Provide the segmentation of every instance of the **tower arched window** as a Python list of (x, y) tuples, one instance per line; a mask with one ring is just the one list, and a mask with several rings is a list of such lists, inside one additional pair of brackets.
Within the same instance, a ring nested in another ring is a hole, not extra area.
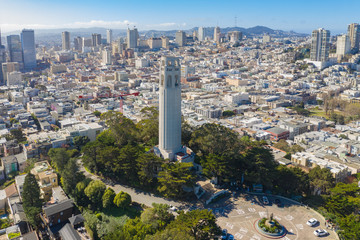
[(172, 77), (170, 76), (168, 76), (167, 83), (167, 87), (172, 87)]
[(175, 86), (179, 86), (179, 79), (178, 75), (175, 75)]

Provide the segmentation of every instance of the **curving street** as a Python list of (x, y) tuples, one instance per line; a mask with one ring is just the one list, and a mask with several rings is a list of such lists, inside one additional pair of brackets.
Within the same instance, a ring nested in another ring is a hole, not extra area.
[(123, 185), (117, 184), (111, 184), (109, 181), (105, 180), (98, 176), (87, 171), (86, 170), (83, 165), (81, 159), (78, 159), (77, 162), (79, 167), (79, 171), (83, 172), (85, 176), (94, 180), (99, 180), (103, 181), (106, 185), (108, 187), (112, 188), (115, 192), (116, 194), (122, 191), (126, 192), (131, 196), (132, 200), (133, 201), (147, 206), (151, 206), (152, 203), (159, 203), (166, 204), (178, 207), (184, 207), (186, 203), (177, 202), (165, 199), (165, 198), (160, 197), (153, 195), (155, 194), (145, 192), (134, 188)]

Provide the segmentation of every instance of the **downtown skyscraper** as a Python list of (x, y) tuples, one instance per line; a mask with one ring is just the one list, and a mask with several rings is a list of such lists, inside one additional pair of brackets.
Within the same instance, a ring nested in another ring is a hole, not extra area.
[(137, 48), (138, 44), (137, 44), (139, 36), (137, 28), (135, 28), (132, 30), (131, 31), (128, 27), (127, 34), (127, 48)]
[(70, 50), (70, 33), (66, 31), (62, 32), (62, 50)]
[(21, 41), (23, 56), (23, 61), (25, 70), (30, 70), (36, 67), (36, 56), (35, 41), (34, 30), (24, 29), (21, 33)]

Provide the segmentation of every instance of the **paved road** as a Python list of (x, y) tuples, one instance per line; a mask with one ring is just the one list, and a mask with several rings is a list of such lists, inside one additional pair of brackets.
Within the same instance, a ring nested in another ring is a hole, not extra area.
[(141, 191), (134, 188), (118, 184), (116, 184), (110, 185), (107, 181), (102, 179), (98, 176), (93, 174), (86, 171), (81, 161), (81, 159), (78, 159), (79, 170), (84, 173), (85, 176), (94, 180), (100, 180), (102, 181), (107, 185), (105, 186), (110, 187), (117, 193), (121, 191), (127, 192), (131, 197), (133, 201), (147, 206), (151, 206), (152, 203), (159, 203), (166, 204), (178, 207), (184, 207), (186, 203), (177, 202), (165, 199), (165, 198), (160, 197), (156, 196), (153, 194)]

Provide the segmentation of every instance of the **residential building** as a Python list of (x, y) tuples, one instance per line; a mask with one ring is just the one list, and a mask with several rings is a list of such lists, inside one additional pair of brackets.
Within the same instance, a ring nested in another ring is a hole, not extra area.
[(310, 56), (310, 60), (312, 61), (316, 61), (327, 62), (329, 58), (329, 47), (330, 31), (322, 28), (315, 30), (312, 33), (312, 38)]
[(221, 35), (220, 26), (219, 28), (218, 26), (214, 28), (214, 41), (217, 43), (221, 42), (220, 41)]
[(101, 45), (102, 41), (101, 38), (101, 34), (93, 33), (92, 36), (91, 40), (92, 42), (92, 46), (95, 47)]
[(228, 32), (228, 37), (230, 42), (232, 43), (236, 43), (242, 40), (242, 32), (238, 31), (230, 31), (232, 32)]
[(272, 127), (274, 128), (271, 128), (263, 131), (270, 133), (268, 134), (271, 134), (270, 139), (274, 141), (278, 141), (282, 139), (287, 140), (289, 137), (289, 131), (286, 130), (281, 128), (276, 127)]
[(347, 54), (350, 53), (351, 49), (350, 39), (348, 35), (342, 35), (337, 37), (337, 42), (336, 53), (338, 57), (342, 57)]
[(5, 86), (7, 82), (7, 74), (13, 72), (19, 72), (20, 70), (20, 64), (17, 62), (5, 62), (7, 63), (3, 63), (2, 65), (3, 81)]
[(59, 228), (55, 226), (66, 223), (71, 216), (72, 218), (74, 207), (73, 200), (69, 199), (63, 201), (43, 207), (42, 212), (40, 215), (40, 217), (43, 223), (44, 228), (48, 228), (47, 229), (50, 235), (51, 239), (56, 239), (58, 234)]
[(199, 27), (198, 30), (198, 39), (199, 41), (203, 41), (205, 40), (206, 32), (205, 34), (206, 29), (203, 27)]
[(263, 37), (263, 42), (264, 44), (272, 42), (271, 41), (271, 36), (267, 34), (266, 33)]
[(184, 31), (177, 31), (176, 34), (176, 39), (175, 37), (176, 42), (178, 45), (178, 46), (182, 47), (186, 45), (186, 35)]
[(348, 35), (350, 39), (351, 49), (353, 49), (355, 51), (359, 51), (360, 47), (360, 25), (357, 23), (353, 23), (348, 26)]

